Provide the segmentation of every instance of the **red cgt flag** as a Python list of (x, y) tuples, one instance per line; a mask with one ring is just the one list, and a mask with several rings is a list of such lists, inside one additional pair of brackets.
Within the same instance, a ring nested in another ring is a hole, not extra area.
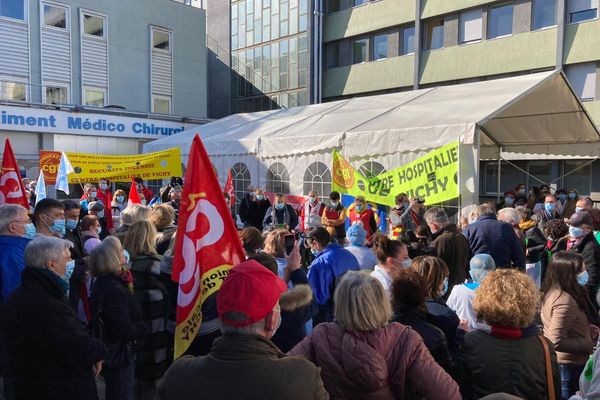
[(131, 177), (132, 181), (130, 190), (128, 198), (128, 206), (132, 204), (142, 204), (137, 190), (136, 183), (134, 179), (134, 177)]
[(174, 255), (172, 279), (179, 283), (174, 354), (176, 359), (183, 354), (195, 338), (202, 321), (201, 306), (208, 297), (219, 290), (230, 269), (245, 259), (244, 253), (233, 220), (226, 204), (217, 178), (200, 138), (196, 134), (192, 143), (179, 210), (179, 218)]
[(2, 164), (0, 175), (0, 205), (7, 204), (19, 204), (29, 210), (29, 204), (27, 200), (25, 188), (20, 176), (20, 172), (8, 137), (5, 142)]
[(230, 168), (228, 175), (228, 178), (223, 191), (229, 195), (231, 207), (235, 205), (235, 196), (232, 177), (232, 172)]

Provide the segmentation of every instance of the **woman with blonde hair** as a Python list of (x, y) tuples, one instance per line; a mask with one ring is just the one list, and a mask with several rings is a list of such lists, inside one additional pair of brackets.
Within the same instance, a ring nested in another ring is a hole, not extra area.
[(121, 213), (127, 206), (127, 196), (125, 191), (121, 189), (115, 190), (111, 204), (111, 211), (113, 220), (113, 224), (115, 228), (119, 228), (121, 223), (120, 218)]
[(133, 291), (131, 275), (126, 266), (126, 258), (125, 253), (118, 239), (109, 236), (91, 251), (89, 266), (91, 275), (95, 278), (92, 289), (90, 303), (93, 317), (91, 326), (95, 335), (101, 337), (108, 349), (108, 355), (103, 365), (102, 374), (105, 380), (107, 400), (133, 400), (134, 371), (133, 354), (133, 342), (141, 337), (146, 329), (142, 317), (142, 311), (139, 302), (133, 295)]
[(289, 273), (286, 278), (285, 270), (287, 262), (285, 251), (285, 242), (284, 238), (289, 232), (284, 229), (275, 229), (268, 233), (265, 238), (263, 252), (274, 257), (277, 263), (279, 277), (289, 283)]
[(336, 322), (328, 322), (320, 324), (314, 329), (312, 335), (306, 338), (290, 351), (288, 355), (303, 356), (321, 368), (321, 375), (326, 389), (332, 398), (339, 399), (363, 398), (380, 399), (407, 399), (414, 398), (439, 399), (442, 393), (445, 399), (461, 399), (458, 386), (446, 372), (435, 362), (418, 333), (407, 327), (395, 322), (389, 323), (392, 313), (388, 297), (379, 281), (369, 275), (367, 271), (349, 271), (344, 275), (335, 291), (334, 298), (334, 311)]
[(123, 244), (127, 231), (131, 225), (138, 221), (148, 220), (152, 208), (144, 206), (140, 204), (133, 204), (128, 206), (121, 212), (120, 217), (120, 221), (121, 225), (114, 234)]
[(172, 206), (164, 203), (158, 203), (151, 209), (149, 220), (157, 229), (156, 246), (157, 253), (160, 255), (164, 255), (169, 245), (171, 239), (177, 228), (174, 224), (175, 216), (176, 215), (175, 210)]
[(129, 228), (125, 237), (124, 246), (130, 255), (131, 270), (134, 280), (134, 293), (142, 305), (144, 321), (152, 327), (152, 331), (139, 340), (136, 347), (136, 377), (138, 381), (138, 395), (142, 398), (153, 398), (156, 393), (158, 380), (162, 377), (168, 366), (167, 354), (166, 309), (166, 289), (160, 278), (160, 265), (162, 257), (158, 255), (155, 247), (157, 231), (153, 224), (146, 220), (133, 223)]
[[(534, 318), (539, 302), (539, 292), (534, 283), (525, 273), (512, 269), (501, 269), (489, 273), (477, 289), (473, 305), (478, 320), (477, 329), (465, 335), (464, 352), (464, 361), (468, 379), (465, 389), (467, 398), (481, 398), (489, 394), (502, 392), (530, 400), (560, 398), (560, 378), (553, 343), (539, 334)], [(547, 368), (553, 372), (548, 377)]]

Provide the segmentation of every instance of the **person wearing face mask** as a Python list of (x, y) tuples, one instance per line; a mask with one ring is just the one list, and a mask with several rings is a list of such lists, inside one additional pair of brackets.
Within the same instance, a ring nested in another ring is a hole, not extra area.
[(508, 191), (504, 193), (504, 201), (498, 204), (497, 208), (499, 209), (506, 208), (513, 208), (515, 207), (515, 203), (518, 196), (516, 195), (518, 194), (513, 191)]
[(73, 245), (68, 241), (51, 236), (39, 235), (26, 246), (24, 257), (26, 268), (22, 271), (22, 285), (12, 293), (4, 307), (1, 326), (5, 340), (15, 398), (24, 399), (58, 399), (87, 400), (97, 398), (95, 377), (101, 372), (106, 350), (102, 341), (88, 335), (67, 299), (69, 288), (69, 276), (75, 266), (68, 249)]
[(97, 202), (93, 202), (89, 204), (89, 215), (94, 216), (98, 219), (101, 228), (98, 231), (99, 236), (100, 240), (102, 240), (107, 237), (110, 233), (108, 229), (107, 220), (107, 215), (110, 214), (106, 212), (106, 208), (103, 206), (105, 205), (98, 201)]
[(120, 216), (121, 218), (121, 213), (127, 206), (127, 196), (125, 190), (119, 189), (115, 191), (111, 204), (111, 212), (112, 216), (113, 224), (116, 229), (119, 229), (121, 225)]
[(140, 177), (135, 177), (134, 179), (136, 183), (136, 188), (144, 205), (149, 205), (152, 200), (153, 200), (155, 196), (153, 192), (144, 185), (144, 180)]
[(105, 179), (100, 179), (98, 182), (98, 187), (96, 201), (101, 202), (104, 206), (106, 211), (105, 220), (107, 232), (110, 232), (114, 228), (112, 216), (112, 212), (110, 210), (113, 197), (110, 188), (110, 183)]
[(589, 197), (583, 196), (578, 199), (576, 203), (575, 212), (579, 212), (583, 211), (586, 212), (590, 210), (594, 207), (594, 203), (593, 202)]
[(216, 340), (208, 356), (194, 357), (181, 357), (173, 363), (166, 373), (159, 389), (159, 398), (164, 400), (175, 399), (208, 398), (216, 399), (257, 398), (277, 398), (295, 400), (315, 400), (328, 398), (318, 368), (302, 357), (287, 357), (270, 341), (281, 322), (279, 302), (280, 297), (287, 289), (285, 283), (273, 273), (254, 260), (248, 260), (232, 268), (217, 294), (218, 313), (221, 324), (222, 336)]
[(598, 308), (597, 289), (600, 279), (600, 246), (594, 237), (592, 230), (592, 220), (588, 213), (584, 212), (576, 212), (571, 217), (569, 221), (569, 237), (567, 243), (567, 252), (582, 254), (584, 260), (585, 266), (589, 276), (588, 282), (585, 286), (589, 296), (596, 308)]
[(13, 204), (0, 205), (0, 305), (4, 303), (8, 297), (21, 283), (21, 273), (25, 267), (24, 254), (25, 248), (30, 241), (31, 235), (35, 235), (35, 227), (31, 224), (27, 209), (19, 205)]
[(461, 322), (457, 315), (445, 302), (444, 297), (448, 290), (448, 281), (449, 271), (445, 262), (441, 258), (430, 256), (419, 256), (412, 260), (411, 268), (417, 271), (420, 275), (424, 277), (427, 285), (427, 291), (426, 306), (427, 310), (434, 318), (432, 323), (444, 332), (447, 340), (449, 351), (453, 358), (459, 359), (461, 356), (461, 349), (468, 323), (466, 320)]
[(599, 328), (594, 324), (598, 324), (598, 315), (591, 303), (584, 287), (588, 281), (588, 274), (582, 255), (561, 251), (556, 254), (548, 266), (542, 292), (542, 301), (541, 314), (544, 330), (544, 336), (550, 340), (554, 345), (561, 377), (562, 399), (568, 399), (579, 390), (579, 378), (589, 357), (592, 353), (595, 341), (598, 337)]
[(279, 193), (275, 195), (275, 203), (267, 210), (263, 220), (263, 226), (264, 230), (268, 230), (281, 228), (292, 231), (298, 226), (298, 217), (296, 212), (293, 207), (286, 203), (285, 195)]
[(366, 200), (364, 196), (356, 196), (354, 204), (350, 206), (348, 214), (351, 225), (360, 222), (367, 233), (367, 241), (370, 242), (371, 241), (371, 237), (377, 230), (377, 225), (374, 214), (373, 210), (367, 207)]
[(309, 267), (308, 274), (308, 280), (314, 295), (315, 300), (319, 306), (318, 314), (313, 319), (313, 325), (315, 326), (320, 323), (333, 321), (333, 294), (336, 284), (341, 276), (349, 270), (359, 270), (360, 267), (354, 255), (336, 243), (332, 242), (330, 235), (324, 227), (314, 227), (307, 232), (304, 243), (311, 251), (315, 258)]
[(568, 203), (568, 194), (566, 190), (564, 189), (559, 189), (555, 191), (556, 201), (556, 210), (559, 217), (563, 217), (563, 215)]
[(567, 202), (563, 211), (562, 216), (562, 217), (567, 219), (570, 218), (573, 213), (576, 212), (575, 210), (577, 206), (576, 205), (579, 199), (579, 194), (577, 190), (576, 189), (572, 189), (567, 192)]
[(373, 271), (375, 266), (378, 263), (377, 258), (373, 250), (366, 246), (366, 232), (360, 223), (358, 223), (349, 227), (347, 234), (349, 245), (345, 248), (354, 255), (361, 269), (366, 270)]
[(543, 225), (547, 222), (551, 220), (559, 218), (559, 214), (558, 213), (556, 204), (557, 202), (555, 196), (551, 194), (547, 194), (544, 198), (544, 205), (543, 209), (542, 209), (537, 212), (538, 220), (538, 226), (540, 230), (543, 229)]
[(445, 210), (439, 207), (432, 207), (425, 212), (424, 218), (428, 226), (432, 233), (432, 241), (430, 245), (431, 252), (430, 254), (438, 257), (445, 261), (449, 269), (449, 286), (445, 298), (447, 299), (454, 285), (460, 285), (465, 281), (467, 274), (467, 266), (470, 254), (468, 241), (463, 235), (458, 232), (455, 224), (451, 224)]
[(515, 186), (515, 190), (514, 191), (517, 195), (521, 196), (525, 196), (527, 195), (527, 191), (525, 185), (521, 183), (520, 183)]
[(177, 226), (179, 211), (179, 207), (181, 199), (182, 192), (182, 188), (180, 187), (175, 187), (170, 189), (169, 194), (169, 199), (171, 200), (164, 204), (166, 204), (170, 206), (175, 210), (175, 214), (173, 223)]
[(64, 206), (60, 201), (50, 198), (46, 198), (37, 203), (33, 216), (33, 220), (37, 233), (42, 235), (62, 238), (66, 233), (66, 224)]
[(89, 203), (97, 201), (98, 192), (97, 188), (94, 184), (86, 183), (84, 186), (84, 193), (80, 200), (82, 209), (84, 214), (87, 214), (89, 210)]
[(415, 232), (417, 227), (426, 225), (425, 221), (423, 217), (425, 210), (424, 203), (424, 199), (413, 198), (408, 206), (405, 210), (401, 217), (401, 221), (404, 227), (403, 235), (411, 241), (415, 241)]
[(238, 214), (245, 227), (254, 227), (262, 231), (263, 229), (262, 222), (265, 216), (267, 209), (261, 211), (259, 206), (262, 201), (264, 205), (264, 193), (261, 192), (260, 201), (258, 198), (254, 186), (248, 186), (247, 190), (242, 199), (238, 210)]
[(401, 193), (395, 196), (395, 200), (396, 206), (390, 210), (389, 217), (390, 227), (391, 231), (391, 235), (397, 239), (401, 237), (404, 230), (404, 226), (402, 222), (401, 217), (410, 205), (409, 199), (406, 193)]
[(411, 260), (408, 253), (408, 248), (403, 242), (389, 239), (384, 235), (378, 235), (374, 240), (374, 250), (378, 264), (374, 266), (374, 271), (370, 274), (381, 283), (387, 295), (391, 298), (391, 289), (393, 280), (397, 272), (403, 268), (409, 268), (411, 264)]
[(101, 337), (108, 349), (108, 354), (103, 366), (102, 374), (106, 385), (106, 400), (133, 400), (134, 374), (133, 347), (134, 341), (142, 337), (148, 329), (143, 321), (141, 306), (133, 294), (131, 273), (126, 266), (126, 253), (118, 239), (113, 237), (109, 237), (93, 249), (90, 256), (90, 272), (94, 279), (90, 300), (93, 317), (91, 324), (91, 329), (95, 337)]
[(305, 232), (313, 227), (322, 226), (321, 217), (325, 206), (320, 200), (318, 195), (316, 191), (310, 191), (308, 197), (303, 206), (299, 217), (300, 223), (300, 231)]
[(341, 204), (339, 192), (334, 191), (329, 194), (330, 204), (325, 207), (321, 217), (323, 226), (335, 229), (337, 242), (343, 245), (345, 244), (346, 234), (345, 224), (347, 212), (346, 208)]
[(90, 254), (92, 249), (101, 243), (100, 237), (101, 229), (102, 229), (99, 221), (97, 217), (93, 215), (87, 215), (82, 219), (81, 226), (82, 233), (85, 253), (88, 255)]

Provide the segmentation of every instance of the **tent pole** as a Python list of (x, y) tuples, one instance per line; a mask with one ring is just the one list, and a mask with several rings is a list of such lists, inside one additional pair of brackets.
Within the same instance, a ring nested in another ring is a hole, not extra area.
[(502, 151), (502, 146), (499, 146), (498, 149), (497, 170), (498, 170), (497, 175), (497, 193), (496, 203), (497, 205), (500, 201), (501, 181), (501, 167), (502, 159), (501, 155)]

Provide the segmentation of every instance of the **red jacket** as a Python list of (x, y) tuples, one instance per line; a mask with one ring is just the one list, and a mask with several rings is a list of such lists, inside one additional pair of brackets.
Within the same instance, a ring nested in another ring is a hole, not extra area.
[(360, 213), (356, 212), (356, 211), (353, 207), (349, 213), (350, 225), (360, 221), (367, 234), (367, 241), (369, 241), (372, 234), (374, 234), (377, 229), (374, 212), (370, 209), (365, 209)]
[(144, 186), (141, 193), (140, 194), (144, 197), (146, 201), (146, 204), (147, 206), (154, 197), (154, 193), (145, 186)]

